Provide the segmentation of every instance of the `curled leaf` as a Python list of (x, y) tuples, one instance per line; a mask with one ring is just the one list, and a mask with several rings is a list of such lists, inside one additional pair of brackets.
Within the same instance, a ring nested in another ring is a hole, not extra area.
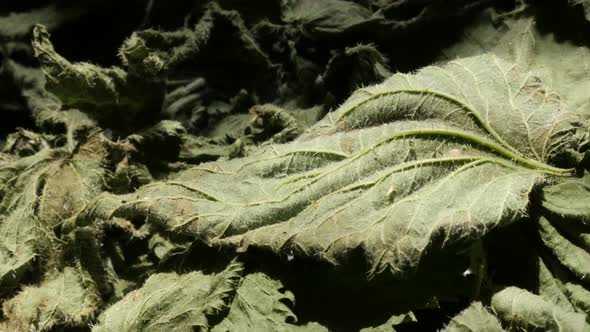
[(21, 157), (28, 156), (32, 155), (41, 150), (50, 147), (45, 137), (39, 134), (26, 130), (22, 128), (17, 128), (17, 132), (11, 134), (7, 137), (6, 141), (2, 150), (5, 153), (9, 153), (17, 155)]
[(553, 225), (554, 221), (552, 222), (542, 215), (538, 221), (539, 228), (538, 229), (541, 239), (545, 245), (561, 263), (575, 275), (583, 280), (588, 278), (590, 275), (590, 253), (572, 242), (567, 238)]
[(184, 171), (167, 181), (152, 183), (127, 196), (104, 195), (88, 206), (79, 218), (142, 218), (171, 232), (180, 232), (216, 246), (227, 246), (243, 251), (253, 246), (282, 255), (307, 256), (337, 264), (345, 263), (353, 252), (362, 253), (369, 265), (369, 274), (374, 275), (386, 271), (402, 276), (415, 271), (424, 256), (434, 248), (451, 247), (477, 240), (492, 229), (510, 224), (526, 215), (530, 193), (543, 179), (544, 175), (569, 176), (573, 170), (557, 168), (548, 163), (562, 147), (576, 144), (569, 134), (577, 128), (575, 116), (560, 108), (559, 98), (544, 88), (535, 77), (519, 71), (517, 67), (492, 56), (482, 56), (455, 61), (442, 67), (428, 67), (414, 75), (395, 75), (380, 85), (360, 89), (336, 111), (330, 114), (292, 143), (268, 145), (245, 158), (206, 164)]
[[(186, 77), (187, 71), (203, 77), (209, 83), (223, 91), (234, 93), (245, 87), (266, 96), (275, 88), (273, 84), (277, 78), (277, 68), (260, 48), (245, 25), (239, 13), (235, 11), (223, 10), (217, 3), (213, 2), (206, 6), (206, 11), (192, 29), (187, 27), (173, 31), (163, 31), (152, 29), (135, 32), (123, 45), (120, 52), (125, 62), (132, 67), (146, 67), (146, 61), (150, 59), (154, 64), (159, 58), (162, 62), (162, 70), (172, 73), (182, 71), (182, 77)], [(222, 75), (226, 72), (232, 72), (232, 79), (228, 80)], [(226, 52), (229, 44), (232, 48), (232, 52)], [(138, 56), (142, 63), (136, 65)], [(256, 81), (251, 79), (257, 77)]]
[(558, 180), (555, 184), (547, 186), (543, 188), (543, 198), (542, 203), (543, 207), (557, 215), (580, 219), (586, 222), (590, 217), (590, 176), (588, 175), (581, 178), (563, 179)]
[(38, 286), (27, 286), (15, 297), (3, 303), (3, 309), (8, 321), (7, 325), (12, 331), (23, 331), (33, 329), (37, 331), (49, 331), (57, 327), (85, 327), (93, 317), (98, 307), (98, 301), (93, 284), (85, 279), (73, 268), (69, 267), (60, 272), (48, 275), (44, 281)]
[(235, 290), (241, 274), (242, 268), (241, 264), (233, 262), (221, 273), (206, 275), (199, 272), (192, 272), (180, 275), (175, 273), (160, 273), (152, 275), (141, 288), (128, 294), (120, 301), (116, 303), (100, 315), (98, 324), (93, 328), (93, 332), (110, 331), (160, 331), (164, 330), (175, 331), (192, 331), (196, 328), (208, 329), (209, 325), (209, 317), (218, 313), (226, 307), (229, 297)]
[(211, 329), (213, 332), (236, 331), (265, 331), (269, 330), (292, 331), (327, 331), (319, 325), (313, 324), (305, 326), (300, 326), (294, 325), (296, 318), (286, 303), (294, 304), (294, 295), (289, 292), (281, 292), (283, 286), (281, 282), (273, 279), (261, 272), (257, 272), (245, 276), (237, 289), (228, 314), (224, 320)]
[(525, 290), (514, 287), (508, 287), (493, 295), (492, 300), (492, 307), (502, 322), (511, 329), (521, 329), (529, 331), (586, 331), (590, 330), (590, 326), (586, 321), (586, 315), (562, 309), (554, 304), (546, 301), (540, 297)]
[(87, 112), (100, 123), (112, 128), (124, 129), (126, 125), (133, 121), (145, 122), (154, 116), (159, 110), (164, 97), (164, 87), (162, 81), (156, 78), (138, 76), (130, 74), (118, 67), (104, 68), (88, 63), (71, 63), (56, 52), (51, 42), (49, 33), (43, 25), (36, 25), (33, 32), (33, 45), (34, 53), (41, 65), (46, 77), (48, 90), (56, 95), (65, 106), (79, 108)]
[(503, 332), (504, 330), (496, 317), (481, 304), (481, 302), (473, 302), (470, 306), (454, 317), (450, 321), (443, 331), (448, 332), (474, 332), (478, 331), (483, 332)]

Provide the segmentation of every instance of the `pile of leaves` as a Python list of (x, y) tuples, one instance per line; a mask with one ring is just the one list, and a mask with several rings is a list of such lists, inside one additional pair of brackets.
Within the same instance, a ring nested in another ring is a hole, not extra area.
[(7, 1), (0, 3), (0, 286), (1, 331), (590, 331), (590, 1), (394, 0), (178, 0), (91, 1), (41, 0), (29, 2)]

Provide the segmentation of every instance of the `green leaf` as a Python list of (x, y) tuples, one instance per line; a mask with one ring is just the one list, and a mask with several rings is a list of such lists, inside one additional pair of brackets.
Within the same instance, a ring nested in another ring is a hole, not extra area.
[(171, 231), (193, 236), (212, 245), (234, 247), (241, 251), (251, 246), (266, 249), (278, 254), (315, 257), (335, 264), (346, 262), (352, 252), (363, 252), (369, 264), (370, 275), (386, 271), (403, 274), (413, 271), (429, 249), (452, 246), (479, 239), (493, 228), (507, 225), (526, 215), (531, 190), (543, 181), (544, 174), (563, 176), (571, 175), (573, 170), (561, 169), (547, 164), (563, 147), (572, 145), (571, 132), (576, 129), (574, 116), (559, 107), (559, 99), (541, 85), (536, 77), (520, 72), (517, 67), (492, 56), (484, 56), (460, 60), (441, 67), (428, 67), (413, 75), (396, 75), (381, 84), (359, 90), (336, 111), (330, 114), (292, 144), (264, 146), (247, 158), (203, 165), (182, 172), (172, 179), (150, 184), (127, 196), (104, 196), (89, 206), (83, 217), (108, 219), (113, 217), (134, 218), (149, 217), (148, 221)]
[(343, 50), (339, 50), (335, 51), (331, 59), (329, 60), (323, 73), (316, 78), (316, 84), (324, 88), (336, 98), (338, 102), (342, 101), (358, 88), (364, 86), (378, 83), (392, 75), (387, 66), (388, 59), (381, 54), (375, 46), (362, 44), (352, 47), (348, 47)]
[(0, 287), (7, 289), (17, 286), (23, 273), (34, 266), (37, 259), (42, 256), (44, 261), (60, 261), (59, 253), (53, 229), (58, 227), (67, 219), (72, 217), (103, 189), (105, 182), (105, 169), (108, 153), (104, 145), (106, 141), (102, 135), (95, 133), (73, 153), (65, 148), (55, 149), (44, 149), (34, 155), (9, 162), (0, 167), (0, 237)]
[(51, 150), (45, 150), (35, 155), (4, 164), (0, 172), (0, 181), (1, 187), (0, 196), (1, 200), (0, 207), (0, 214), (3, 220), (0, 224), (0, 234), (2, 241), (0, 248), (0, 286), (4, 289), (10, 289), (17, 286), (24, 272), (31, 269), (36, 259), (45, 247), (49, 245), (49, 236), (45, 234), (43, 226), (38, 223), (36, 216), (38, 209), (38, 194), (43, 185), (42, 175), (43, 171), (51, 159)]
[(587, 315), (565, 310), (554, 304), (546, 301), (542, 298), (527, 291), (516, 287), (508, 287), (492, 295), (492, 308), (503, 323), (512, 330), (541, 331), (590, 331), (590, 326), (586, 321), (586, 316)]
[(317, 41), (346, 39), (350, 44), (367, 40), (386, 40), (401, 31), (408, 30), (413, 27), (424, 25), (439, 20), (447, 22), (460, 16), (481, 5), (482, 1), (454, 1), (450, 3), (444, 3), (428, 0), (417, 3), (407, 0), (403, 0), (394, 2), (377, 0), (354, 2), (342, 0), (324, 0), (320, 1), (308, 0), (286, 0), (281, 2), (283, 21), (290, 23), (306, 37)]
[(555, 184), (549, 185), (543, 188), (542, 206), (546, 209), (558, 215), (579, 219), (586, 221), (590, 221), (590, 175), (587, 174), (581, 178), (563, 179), (558, 180)]
[(541, 239), (544, 244), (558, 260), (559, 262), (569, 270), (577, 277), (584, 280), (590, 277), (590, 253), (584, 249), (573, 243), (560, 232), (555, 226), (556, 220), (549, 221), (545, 216), (541, 216), (538, 220), (538, 229)]
[(563, 271), (550, 261), (550, 258), (544, 257), (539, 259), (539, 274), (538, 281), (539, 295), (546, 300), (555, 304), (568, 311), (576, 311), (565, 293), (564, 281), (565, 277)]
[(10, 330), (17, 331), (33, 330), (38, 331), (48, 331), (60, 326), (77, 327), (85, 327), (93, 317), (98, 307), (98, 299), (93, 284), (85, 280), (76, 269), (67, 267), (62, 271), (49, 274), (39, 286), (27, 286), (15, 297), (3, 303), (4, 313), (8, 320), (7, 324)]
[(294, 304), (294, 295), (288, 291), (280, 291), (283, 287), (281, 282), (273, 279), (261, 272), (257, 272), (245, 276), (237, 289), (228, 314), (226, 318), (212, 329), (212, 332), (235, 331), (328, 331), (314, 322), (304, 326), (293, 325), (297, 320), (295, 316), (286, 304)]
[(17, 128), (16, 132), (9, 134), (3, 147), (1, 152), (14, 154), (20, 157), (30, 156), (43, 149), (50, 148), (45, 136), (22, 128)]
[(204, 274), (200, 272), (190, 272), (185, 274), (169, 273), (158, 273), (150, 276), (142, 287), (128, 294), (121, 300), (110, 307), (99, 316), (97, 325), (93, 327), (93, 332), (110, 331), (182, 331), (191, 332), (196, 328), (207, 329), (209, 325), (209, 318), (217, 314), (226, 307), (231, 295), (236, 289), (243, 268), (240, 263), (232, 262), (224, 271), (214, 274)]
[(173, 161), (177, 159), (181, 148), (181, 136), (186, 133), (185, 128), (177, 121), (164, 120), (148, 128), (130, 136), (126, 139), (133, 145), (136, 150), (136, 159), (147, 165), (160, 163), (168, 161)]
[(359, 26), (370, 21), (371, 11), (360, 5), (352, 2), (337, 0), (318, 1), (302, 0), (296, 0), (292, 1), (283, 1), (283, 19), (287, 22), (299, 24), (304, 32), (308, 35), (312, 36), (336, 34), (341, 33)]
[[(586, 120), (590, 119), (590, 98), (586, 92), (590, 87), (590, 80), (587, 75), (590, 64), (590, 48), (581, 46), (578, 41), (560, 36), (558, 31), (564, 25), (556, 20), (537, 21), (533, 10), (511, 18), (506, 18), (498, 22), (494, 21), (494, 14), (490, 11), (481, 14), (464, 32), (464, 38), (450, 48), (443, 51), (443, 59), (451, 59), (488, 53), (492, 53), (508, 61), (514, 62), (524, 69), (531, 71), (542, 78), (547, 87), (555, 91), (563, 98), (563, 102), (569, 109), (582, 115)], [(572, 29), (578, 29), (572, 21), (568, 26)]]
[(128, 73), (119, 67), (104, 68), (88, 63), (72, 63), (57, 53), (50, 40), (50, 34), (44, 26), (36, 25), (33, 31), (33, 50), (46, 76), (46, 88), (60, 99), (64, 106), (79, 108), (106, 127), (124, 130), (130, 130), (126, 126), (134, 121), (140, 124), (152, 119), (159, 111), (164, 98), (164, 88), (162, 80), (157, 77), (158, 72), (139, 76), (132, 72)]
[(96, 123), (85, 114), (75, 109), (66, 109), (62, 110), (62, 103), (57, 97), (47, 91), (45, 88), (46, 81), (42, 70), (38, 68), (28, 67), (22, 65), (9, 59), (3, 63), (4, 72), (20, 91), (20, 96), (25, 102), (30, 111), (36, 125), (44, 131), (49, 133), (66, 135), (70, 145), (74, 144), (73, 139), (81, 133), (85, 133), (96, 126)]
[(479, 302), (473, 302), (470, 306), (454, 317), (450, 321), (443, 331), (448, 332), (500, 332), (504, 331), (497, 318), (491, 313)]
[[(205, 78), (208, 85), (231, 94), (243, 89), (254, 91), (260, 95), (267, 96), (275, 91), (278, 77), (278, 66), (274, 65), (268, 56), (260, 47), (244, 23), (239, 13), (235, 11), (224, 10), (215, 2), (210, 2), (204, 6), (206, 10), (197, 23), (191, 28), (185, 27), (172, 31), (162, 31), (158, 29), (149, 29), (135, 32), (131, 37), (126, 40), (121, 48), (120, 53), (124, 63), (129, 65), (131, 72), (145, 66), (145, 59), (158, 58), (162, 63), (162, 70), (171, 75), (179, 72), (183, 78), (192, 75)], [(232, 72), (232, 80), (221, 73)], [(227, 52), (229, 47), (233, 52)], [(146, 72), (143, 68), (138, 70)], [(139, 56), (140, 61), (135, 58)]]

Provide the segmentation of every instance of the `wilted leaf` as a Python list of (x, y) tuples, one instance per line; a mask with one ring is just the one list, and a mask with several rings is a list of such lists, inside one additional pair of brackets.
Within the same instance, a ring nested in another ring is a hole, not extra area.
[(371, 19), (371, 11), (356, 3), (347, 1), (335, 0), (314, 1), (312, 0), (294, 0), (292, 1), (283, 1), (283, 19), (287, 22), (296, 23), (300, 25), (305, 34), (312, 36), (318, 35), (342, 33), (355, 28), (359, 29), (359, 26), (368, 25), (372, 22), (376, 23), (380, 19), (376, 18)]
[(566, 310), (575, 311), (575, 309), (565, 293), (564, 282), (565, 282), (563, 273), (558, 273), (562, 271), (556, 271), (556, 267), (555, 264), (547, 264), (548, 258), (544, 257), (539, 259), (538, 293), (544, 299)]
[(525, 290), (514, 287), (508, 287), (493, 295), (492, 300), (492, 307), (495, 312), (503, 323), (511, 330), (542, 331), (586, 331), (590, 330), (590, 326), (586, 321), (586, 316), (587, 315), (565, 310)]
[(0, 247), (0, 284), (4, 289), (15, 287), (23, 273), (30, 268), (38, 255), (49, 243), (49, 237), (44, 232), (43, 226), (38, 223), (36, 216), (39, 207), (38, 196), (45, 183), (42, 177), (44, 169), (50, 162), (52, 158), (52, 151), (47, 149), (35, 155), (10, 162), (4, 165), (0, 171), (0, 182), (2, 186), (0, 194), (1, 201), (0, 210), (2, 217), (2, 223), (0, 223), (0, 233), (3, 237), (3, 243)]
[(72, 268), (66, 268), (62, 271), (50, 274), (39, 286), (27, 286), (15, 297), (3, 303), (4, 314), (8, 319), (8, 327), (14, 331), (48, 331), (53, 328), (62, 326), (75, 327), (82, 327), (87, 325), (93, 317), (98, 306), (98, 300), (92, 282), (83, 279), (79, 272)]
[(294, 304), (294, 295), (288, 291), (282, 291), (283, 286), (280, 281), (274, 280), (265, 274), (260, 272), (245, 275), (237, 289), (228, 314), (226, 318), (212, 329), (213, 332), (236, 331), (325, 331), (328, 330), (317, 324), (312, 323), (305, 326), (299, 326), (292, 324), (298, 321), (287, 304)]
[(324, 88), (335, 97), (339, 102), (345, 99), (358, 88), (379, 83), (393, 74), (388, 70), (387, 63), (387, 59), (372, 45), (358, 45), (353, 47), (347, 47), (342, 51), (336, 51), (329, 61), (324, 72), (316, 80), (316, 84)]
[(279, 143), (285, 143), (291, 141), (299, 136), (303, 131), (297, 120), (286, 110), (270, 104), (256, 105), (250, 109), (250, 113), (254, 115), (250, 125), (245, 132), (245, 139), (256, 142)]
[(357, 40), (363, 40), (368, 35), (375, 39), (386, 38), (390, 35), (404, 31), (416, 26), (425, 25), (433, 21), (446, 20), (460, 16), (488, 2), (487, 0), (442, 2), (429, 0), (417, 2), (409, 0), (393, 1), (386, 1), (374, 0), (358, 2), (339, 0), (287, 0), (281, 2), (284, 21), (295, 25), (306, 37), (316, 40), (336, 40), (340, 39)]
[(87, 115), (75, 109), (62, 110), (62, 105), (59, 99), (45, 89), (45, 78), (43, 73), (40, 69), (24, 66), (11, 60), (6, 60), (3, 64), (4, 71), (13, 83), (20, 90), (20, 96), (24, 101), (38, 127), (52, 134), (65, 134), (71, 140), (75, 138), (81, 132), (86, 132), (95, 127), (97, 125)]
[(135, 218), (149, 216), (148, 222), (201, 239), (213, 245), (232, 246), (244, 251), (250, 246), (267, 249), (276, 253), (315, 257), (334, 263), (344, 263), (353, 251), (360, 250), (368, 260), (371, 274), (389, 271), (403, 274), (414, 270), (429, 249), (476, 240), (495, 227), (507, 225), (525, 215), (530, 191), (543, 180), (543, 174), (563, 176), (571, 174), (571, 170), (559, 169), (545, 164), (565, 146), (574, 145), (571, 134), (576, 127), (574, 116), (562, 109), (559, 98), (542, 87), (537, 78), (521, 72), (513, 65), (491, 56), (462, 59), (442, 67), (429, 67), (414, 75), (396, 75), (382, 84), (358, 90), (348, 101), (291, 144), (267, 146), (245, 159), (207, 164), (183, 172), (169, 181), (150, 184), (127, 196), (104, 196), (91, 205), (81, 218), (96, 217), (107, 219), (113, 217)]
[(541, 216), (538, 220), (538, 228), (541, 239), (544, 244), (560, 262), (564, 266), (568, 269), (577, 277), (583, 280), (590, 277), (590, 253), (584, 249), (573, 243), (556, 229), (554, 225), (555, 221), (548, 220), (545, 216)]
[(585, 281), (578, 279), (561, 265), (558, 260), (552, 257), (544, 256), (540, 262), (539, 295), (545, 299), (559, 306), (566, 311), (574, 311), (586, 313), (590, 312), (590, 292), (584, 287)]
[(116, 303), (100, 315), (98, 324), (93, 328), (93, 332), (108, 331), (182, 331), (191, 332), (196, 328), (207, 329), (209, 325), (209, 317), (217, 314), (226, 307), (231, 295), (236, 289), (242, 270), (242, 264), (233, 262), (221, 273), (206, 275), (200, 272), (190, 272), (185, 274), (167, 273), (160, 273), (152, 275), (141, 288), (128, 294), (120, 301)]
[[(196, 76), (204, 77), (208, 83), (227, 93), (235, 93), (243, 88), (256, 91), (263, 95), (268, 95), (275, 87), (277, 76), (277, 68), (260, 48), (244, 24), (238, 12), (224, 10), (215, 2), (208, 3), (205, 12), (196, 25), (191, 29), (186, 27), (175, 31), (162, 31), (154, 29), (149, 29), (135, 32), (124, 44), (121, 50), (124, 62), (132, 64), (136, 62), (129, 56), (138, 53), (149, 57), (154, 56), (163, 60), (163, 68), (171, 73), (181, 72), (181, 77), (185, 77), (190, 73)], [(228, 80), (225, 76), (227, 72), (232, 72), (232, 79)], [(233, 51), (227, 52), (228, 46)], [(252, 77), (258, 78), (253, 81)]]
[(54, 237), (52, 230), (68, 218), (73, 216), (103, 188), (105, 172), (103, 165), (107, 158), (102, 136), (95, 133), (73, 153), (64, 149), (44, 149), (34, 155), (8, 163), (0, 169), (0, 219), (0, 231), (3, 241), (0, 247), (0, 286), (9, 289), (16, 286), (24, 271), (31, 268), (35, 260), (42, 255), (51, 261), (53, 255), (57, 253), (52, 247), (57, 245), (51, 242)]
[(181, 143), (182, 135), (186, 134), (186, 130), (179, 122), (167, 120), (162, 120), (155, 125), (136, 134), (131, 135), (127, 139), (136, 149), (137, 160), (147, 165), (160, 163), (168, 161), (173, 161), (177, 159), (181, 149)]
[[(286, 143), (295, 139), (303, 132), (303, 126), (316, 122), (312, 110), (302, 110), (290, 111), (271, 104), (252, 106), (249, 115), (244, 114), (228, 115), (214, 127), (210, 128), (208, 134), (213, 137), (208, 137), (189, 135), (182, 135), (182, 147), (179, 156), (181, 160), (193, 163), (216, 160), (221, 157), (239, 157), (247, 154), (246, 150), (254, 150), (256, 144)], [(304, 114), (308, 112), (313, 114)]]
[[(538, 330), (589, 331), (590, 216), (587, 172), (590, 168), (589, 30), (587, 1), (395, 0), (233, 0), (164, 2), (151, 0), (126, 2), (87, 0), (82, 7), (66, 0), (0, 2), (0, 78), (0, 144), (0, 290), (4, 306), (0, 330), (88, 330), (94, 323), (94, 331), (293, 330), (427, 330), (467, 331)], [(227, 261), (238, 252), (242, 263)]]
[(580, 47), (579, 41), (564, 39), (556, 33), (547, 31), (547, 21), (541, 27), (534, 16), (534, 11), (515, 18), (507, 18), (495, 24), (489, 12), (483, 12), (470, 28), (466, 29), (463, 40), (444, 52), (446, 59), (454, 59), (458, 57), (471, 56), (490, 52), (506, 60), (514, 62), (523, 68), (531, 71), (540, 76), (547, 87), (557, 92), (563, 99), (570, 111), (575, 111), (589, 120), (590, 98), (586, 92), (590, 89), (590, 80), (588, 76), (590, 69), (590, 50), (586, 47)]
[(444, 330), (446, 332), (500, 332), (504, 331), (497, 318), (491, 313), (479, 302), (474, 302), (466, 309), (451, 319), (451, 320)]
[(7, 138), (1, 152), (14, 154), (20, 157), (29, 156), (34, 154), (42, 149), (49, 148), (49, 144), (46, 140), (46, 138), (39, 134), (26, 130), (22, 128), (17, 128), (17, 132), (10, 134)]
[(544, 208), (558, 215), (581, 219), (585, 221), (590, 221), (590, 176), (588, 175), (581, 178), (561, 179), (554, 184), (543, 188), (543, 197), (542, 204)]
[(71, 63), (56, 52), (49, 38), (50, 36), (46, 28), (41, 25), (36, 25), (33, 32), (33, 50), (45, 74), (47, 89), (53, 93), (60, 99), (64, 106), (71, 107), (78, 107), (102, 124), (111, 128), (124, 129), (130, 123), (134, 122), (144, 123), (153, 118), (159, 112), (164, 96), (164, 88), (162, 80), (157, 77), (159, 65), (156, 63), (151, 65), (157, 68), (150, 72), (140, 76), (132, 72), (128, 73), (119, 67), (104, 68), (88, 63)]

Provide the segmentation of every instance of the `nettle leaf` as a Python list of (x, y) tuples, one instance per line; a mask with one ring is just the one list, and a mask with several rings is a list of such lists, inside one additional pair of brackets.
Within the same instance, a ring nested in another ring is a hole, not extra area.
[(548, 164), (561, 150), (576, 144), (572, 134), (578, 127), (576, 117), (565, 110), (559, 98), (544, 88), (537, 77), (522, 72), (514, 65), (492, 56), (481, 56), (454, 61), (442, 67), (428, 67), (413, 75), (395, 75), (381, 84), (357, 90), (337, 111), (330, 114), (291, 144), (264, 146), (246, 158), (203, 164), (180, 173), (169, 180), (150, 184), (127, 196), (104, 195), (89, 205), (79, 218), (143, 218), (170, 231), (190, 235), (216, 246), (230, 246), (242, 251), (252, 246), (285, 255), (313, 257), (336, 264), (346, 262), (352, 253), (363, 253), (372, 275), (387, 271), (400, 275), (414, 271), (429, 250), (463, 244), (480, 238), (493, 228), (509, 224), (526, 215), (530, 193), (547, 175), (569, 176), (573, 170), (556, 168)]
[(158, 273), (150, 276), (142, 287), (128, 294), (121, 300), (110, 307), (99, 316), (98, 323), (93, 329), (94, 332), (107, 331), (192, 331), (196, 328), (207, 329), (209, 325), (209, 318), (225, 308), (241, 277), (243, 266), (239, 263), (231, 262), (224, 271), (214, 274), (204, 274), (200, 272), (190, 272), (185, 274), (169, 273)]
[(590, 63), (590, 49), (586, 47), (581, 47), (578, 41), (563, 38), (556, 31), (562, 24), (555, 21), (536, 22), (533, 10), (514, 17), (507, 17), (497, 23), (494, 19), (494, 14), (489, 11), (481, 14), (464, 32), (464, 38), (450, 48), (443, 51), (443, 59), (454, 59), (458, 57), (472, 56), (490, 52), (508, 61), (515, 62), (524, 69), (532, 71), (542, 78), (547, 87), (557, 92), (563, 99), (571, 111), (579, 112), (585, 119), (590, 119), (590, 98), (586, 92), (590, 87), (590, 81), (587, 74)]
[(587, 279), (590, 272), (590, 226), (587, 221), (590, 217), (588, 210), (589, 197), (587, 187), (588, 175), (579, 178), (569, 179), (563, 179), (543, 188), (542, 215), (537, 218), (536, 222), (541, 245), (546, 248), (542, 250), (547, 253), (543, 258), (540, 265), (540, 295), (565, 309), (588, 313), (590, 309), (590, 292), (587, 285)]
[(321, 2), (305, 0), (297, 0), (293, 1), (283, 1), (283, 20), (292, 23), (299, 24), (302, 31), (311, 36), (318, 35), (342, 33), (350, 29), (364, 25), (375, 24), (380, 18), (371, 17), (372, 12), (368, 9), (358, 4), (351, 2), (336, 0), (330, 0)]
[(212, 328), (212, 332), (238, 331), (328, 331), (317, 323), (310, 323), (304, 326), (298, 326), (290, 323), (295, 323), (297, 319), (287, 304), (294, 304), (294, 295), (288, 291), (282, 292), (283, 286), (281, 282), (273, 279), (261, 272), (257, 272), (245, 276), (237, 289), (228, 314), (224, 320)]
[(33, 46), (34, 54), (40, 63), (46, 78), (46, 88), (58, 97), (64, 106), (69, 107), (79, 108), (96, 120), (102, 125), (109, 128), (125, 129), (130, 122), (137, 124), (145, 123), (156, 115), (159, 111), (164, 98), (165, 90), (162, 80), (157, 77), (164, 64), (148, 61), (151, 70), (146, 70), (140, 73), (128, 72), (118, 67), (103, 68), (89, 63), (72, 63), (57, 53), (50, 39), (50, 34), (43, 25), (35, 25), (33, 32)]
[(555, 262), (549, 261), (548, 257), (543, 257), (538, 260), (539, 269), (538, 274), (538, 295), (539, 295), (546, 300), (551, 302), (559, 306), (564, 309), (571, 311), (575, 311), (575, 307), (573, 306), (565, 293), (564, 283), (565, 279), (564, 273), (560, 273), (562, 269), (560, 268), (556, 271), (557, 265), (556, 267)]
[(573, 243), (556, 228), (557, 219), (552, 222), (544, 216), (541, 216), (538, 220), (538, 229), (541, 240), (545, 245), (558, 260), (578, 278), (585, 279), (590, 276), (590, 253), (587, 252), (585, 248), (579, 246)]
[(65, 134), (70, 140), (80, 133), (87, 132), (96, 126), (96, 123), (85, 114), (75, 109), (66, 109), (62, 110), (62, 103), (56, 96), (50, 93), (45, 89), (46, 81), (42, 70), (38, 68), (27, 67), (9, 59), (6, 59), (3, 64), (4, 73), (8, 75), (13, 84), (20, 90), (20, 96), (25, 102), (30, 111), (36, 125), (45, 132), (57, 134)]
[(428, 0), (417, 2), (406, 0), (401, 0), (396, 2), (375, 0), (355, 2), (340, 0), (325, 0), (321, 1), (305, 0), (286, 0), (281, 2), (282, 17), (283, 21), (290, 23), (307, 38), (320, 41), (326, 40), (337, 41), (346, 37), (347, 41), (356, 41), (382, 39), (417, 26), (423, 25), (441, 20), (447, 20), (459, 17), (475, 8), (480, 7), (487, 1), (465, 1), (461, 0), (443, 4), (437, 1)]
[(3, 239), (0, 245), (0, 286), (5, 289), (16, 287), (24, 272), (30, 269), (41, 250), (49, 244), (49, 239), (35, 219), (35, 209), (37, 205), (37, 195), (40, 182), (38, 169), (33, 166), (37, 165), (46, 164), (51, 155), (48, 149), (33, 156), (6, 163), (2, 167), (0, 171), (1, 196), (0, 211), (2, 218), (2, 223), (0, 223), (0, 233)]
[(378, 83), (392, 75), (387, 66), (388, 59), (381, 54), (377, 48), (373, 45), (367, 45), (361, 44), (353, 47), (347, 47), (343, 50), (334, 51), (334, 53), (326, 65), (324, 72), (317, 77), (315, 83), (320, 87), (322, 87), (334, 96), (339, 102), (344, 100), (359, 87)]
[(543, 195), (542, 206), (546, 209), (557, 215), (578, 219), (582, 219), (584, 224), (588, 223), (590, 216), (590, 175), (587, 174), (581, 178), (562, 179), (551, 185), (543, 188)]
[(7, 326), (10, 330), (17, 331), (33, 330), (38, 331), (47, 331), (59, 326), (86, 326), (93, 317), (98, 306), (98, 300), (95, 289), (92, 283), (85, 280), (76, 269), (67, 267), (62, 271), (49, 274), (39, 286), (27, 286), (15, 297), (3, 303), (3, 312), (8, 319)]
[[(535, 218), (541, 246), (540, 252), (544, 253), (539, 261), (538, 294), (543, 300), (565, 311), (587, 312), (590, 295), (585, 281), (590, 271), (590, 229), (587, 225), (590, 217), (588, 175), (578, 178), (554, 178), (549, 185), (543, 186), (539, 209), (541, 215)], [(562, 96), (568, 108), (580, 114), (584, 119), (588, 119), (588, 106), (590, 102), (587, 92), (590, 82), (584, 72), (589, 57), (588, 48), (579, 46), (577, 42), (558, 37), (557, 33), (546, 33), (548, 22), (538, 23), (531, 11), (514, 18), (505, 18), (498, 24), (490, 24), (492, 20), (490, 13), (484, 13), (465, 33), (465, 38), (461, 42), (444, 52), (446, 58), (492, 52), (498, 56), (512, 61), (538, 75)]]
[(443, 331), (448, 332), (500, 332), (504, 331), (497, 318), (480, 303), (482, 302), (473, 302), (470, 306), (454, 317), (450, 321)]
[(41, 150), (50, 147), (45, 136), (22, 128), (17, 128), (16, 132), (9, 134), (2, 148), (2, 152), (16, 155), (20, 157), (29, 156), (34, 154)]
[[(120, 53), (124, 63), (132, 70), (145, 67), (145, 59), (155, 58), (160, 59), (164, 70), (172, 76), (179, 73), (184, 78), (191, 74), (197, 76), (205, 78), (208, 85), (220, 90), (235, 93), (245, 88), (250, 91), (254, 91), (264, 96), (271, 94), (277, 86), (278, 68), (261, 48), (246, 26), (240, 15), (237, 11), (223, 9), (215, 2), (210, 2), (204, 6), (205, 11), (197, 23), (191, 28), (186, 27), (172, 31), (164, 31), (157, 29), (150, 29), (134, 32), (132, 36), (123, 43)], [(227, 79), (224, 73), (232, 72), (232, 79)], [(233, 51), (227, 52), (229, 46)], [(258, 77), (254, 81), (251, 77)]]
[(586, 315), (572, 311), (565, 310), (554, 304), (545, 300), (541, 297), (528, 292), (528, 291), (515, 287), (508, 287), (492, 295), (492, 307), (496, 314), (504, 323), (511, 330), (542, 331), (586, 331), (590, 330), (590, 326), (586, 321)]
[(588, 314), (590, 311), (590, 293), (584, 285), (585, 282), (576, 278), (573, 274), (563, 267), (558, 260), (545, 254), (540, 261), (539, 295), (545, 299), (559, 306), (566, 311), (575, 311)]
[(95, 133), (75, 153), (62, 149), (44, 149), (31, 156), (8, 162), (0, 168), (0, 229), (3, 241), (0, 245), (0, 287), (8, 289), (16, 286), (24, 272), (32, 268), (36, 259), (41, 256), (47, 260), (52, 260), (56, 252), (52, 229), (59, 226), (64, 220), (73, 216), (101, 191), (104, 186), (105, 171), (102, 164), (106, 158), (101, 135)]

